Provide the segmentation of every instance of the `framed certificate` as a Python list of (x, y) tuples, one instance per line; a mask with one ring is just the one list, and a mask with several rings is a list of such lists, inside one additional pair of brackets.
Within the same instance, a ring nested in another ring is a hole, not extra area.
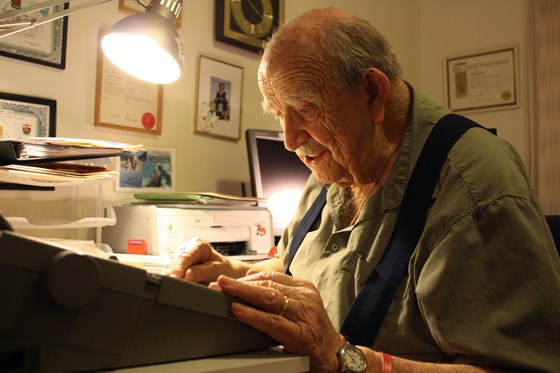
[(516, 107), (519, 103), (517, 86), (517, 49), (512, 46), (504, 48), (482, 51), (448, 58), (445, 62), (446, 80), (446, 95), (448, 106), (455, 112), (507, 108)]
[(56, 134), (56, 101), (50, 99), (12, 94), (4, 93), (0, 93), (0, 139), (12, 139), (24, 137), (54, 137)]
[(156, 135), (160, 135), (162, 131), (163, 85), (145, 82), (130, 76), (115, 66), (102, 52), (100, 42), (104, 32), (101, 31), (99, 39), (96, 90), (95, 117), (95, 126), (104, 127)]
[[(44, 65), (60, 69), (65, 69), (67, 34), (68, 24), (67, 17), (64, 17), (15, 34), (9, 35), (0, 39), (0, 54), (9, 57), (25, 61)], [(30, 6), (40, 2), (39, 0), (28, 0), (24, 3), (20, 1), (12, 0), (0, 0), (0, 13), (7, 13), (16, 9), (18, 5), (23, 6)], [(64, 4), (44, 8), (29, 14), (30, 16), (40, 18), (61, 10), (68, 8), (68, 4)]]

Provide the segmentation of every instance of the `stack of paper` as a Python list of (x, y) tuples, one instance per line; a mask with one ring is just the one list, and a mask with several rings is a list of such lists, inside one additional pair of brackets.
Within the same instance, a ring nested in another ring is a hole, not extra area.
[(126, 151), (138, 151), (144, 149), (142, 145), (132, 145), (114, 142), (95, 140), (52, 137), (32, 137), (28, 138), (0, 140), (0, 182), (3, 186), (15, 184), (37, 187), (48, 187), (70, 185), (92, 181), (96, 182), (113, 177), (119, 173), (101, 167), (72, 163), (78, 160), (119, 156)]
[(137, 199), (158, 204), (207, 204), (228, 205), (247, 206), (256, 206), (259, 201), (265, 201), (261, 198), (249, 197), (245, 197), (228, 194), (209, 192), (186, 192), (182, 193), (135, 193), (134, 196)]
[(65, 163), (52, 162), (54, 163), (38, 164), (30, 166), (15, 164), (0, 166), (0, 182), (37, 186), (44, 186), (71, 185), (81, 183), (88, 181), (97, 182), (117, 176), (119, 172), (108, 170), (104, 167)]

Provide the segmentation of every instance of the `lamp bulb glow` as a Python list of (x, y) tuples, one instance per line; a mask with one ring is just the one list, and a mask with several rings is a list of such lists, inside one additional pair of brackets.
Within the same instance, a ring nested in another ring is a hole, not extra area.
[[(113, 32), (105, 35), (102, 40), (101, 45), (103, 52), (112, 63), (120, 69), (134, 77), (147, 82), (158, 84), (164, 84), (176, 81), (180, 75), (182, 61), (178, 61), (174, 58), (166, 51), (160, 47), (158, 43), (148, 36), (135, 34), (130, 34), (119, 32)], [(176, 40), (180, 45), (180, 40)], [(178, 48), (182, 51), (182, 47)]]

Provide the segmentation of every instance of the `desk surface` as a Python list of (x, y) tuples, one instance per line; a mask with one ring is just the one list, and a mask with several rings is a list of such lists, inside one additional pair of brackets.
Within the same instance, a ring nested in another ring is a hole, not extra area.
[(309, 371), (309, 361), (308, 357), (289, 354), (284, 352), (282, 348), (276, 347), (265, 350), (200, 359), (171, 363), (140, 367), (117, 370), (118, 373), (152, 373), (155, 369), (159, 373), (173, 373), (178, 372), (201, 373), (219, 372), (234, 373), (263, 373), (261, 372), (274, 373), (305, 372)]

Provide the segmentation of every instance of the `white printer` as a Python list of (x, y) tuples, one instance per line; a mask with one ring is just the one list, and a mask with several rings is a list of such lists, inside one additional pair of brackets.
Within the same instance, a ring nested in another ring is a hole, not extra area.
[(274, 244), (271, 213), (266, 208), (253, 206), (193, 205), (189, 204), (181, 205), (134, 204), (115, 207), (117, 223), (113, 226), (104, 227), (102, 231), (102, 242), (109, 244), (115, 253), (139, 253), (134, 251), (135, 246), (139, 245), (144, 247), (144, 254), (168, 257), (179, 247), (181, 243), (195, 237), (200, 237), (210, 242), (216, 250), (225, 255), (267, 255)]

